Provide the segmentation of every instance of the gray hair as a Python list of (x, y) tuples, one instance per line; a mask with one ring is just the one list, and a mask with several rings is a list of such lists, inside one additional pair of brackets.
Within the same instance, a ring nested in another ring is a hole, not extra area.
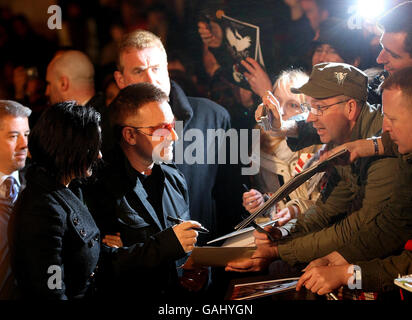
[(0, 100), (0, 119), (8, 115), (15, 117), (20, 117), (27, 118), (31, 115), (32, 111), (27, 107), (15, 101), (9, 100)]

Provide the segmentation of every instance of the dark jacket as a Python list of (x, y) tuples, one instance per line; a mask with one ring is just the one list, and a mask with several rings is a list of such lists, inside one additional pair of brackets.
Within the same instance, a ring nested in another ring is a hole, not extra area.
[[(239, 220), (242, 200), (241, 183), (234, 183), (235, 179), (240, 176), (240, 170), (236, 171), (239, 166), (218, 164), (218, 151), (222, 152), (223, 145), (208, 138), (208, 129), (222, 129), (226, 132), (230, 127), (230, 117), (228, 112), (222, 107), (208, 99), (202, 98), (187, 97), (179, 86), (172, 81), (170, 97), (170, 104), (176, 119), (184, 121), (183, 132), (177, 127), (179, 138), (175, 146), (175, 162), (178, 169), (183, 173), (187, 183), (189, 194), (191, 218), (199, 222), (211, 231), (211, 237), (231, 231)], [(199, 136), (189, 135), (191, 129), (198, 129), (202, 134), (202, 148), (194, 148)], [(195, 160), (200, 159), (204, 163), (190, 163), (186, 162), (189, 153), (194, 155)], [(214, 151), (213, 163), (208, 163), (208, 156)], [(216, 143), (214, 149), (212, 143)]]
[[(20, 195), (15, 205), (13, 216), (14, 243), (12, 247), (13, 267), (20, 292), (23, 298), (34, 299), (73, 299), (85, 297), (99, 257), (100, 248), (99, 239), (99, 231), (82, 199), (82, 195), (78, 187), (74, 187), (73, 191), (60, 184), (56, 183), (44, 169), (34, 166), (28, 170), (26, 175), (27, 183), (26, 187)], [(61, 287), (57, 283), (61, 270)]]
[(111, 256), (105, 255), (100, 266), (102, 271), (100, 277), (99, 286), (104, 297), (146, 298), (172, 296), (178, 284), (176, 264), (176, 260), (186, 255), (172, 228), (173, 224), (166, 219), (167, 215), (185, 220), (190, 220), (187, 188), (183, 175), (172, 165), (154, 165), (151, 176), (155, 176), (158, 183), (157, 196), (161, 197), (161, 201), (157, 201), (158, 207), (151, 206), (153, 194), (150, 190), (145, 190), (137, 172), (132, 168), (127, 159), (123, 156), (123, 152), (119, 149), (116, 157), (110, 165), (103, 170), (97, 183), (88, 191), (87, 202), (103, 235), (119, 232), (125, 248), (121, 250), (110, 249)]
[[(400, 155), (397, 151), (397, 146), (391, 141), (387, 132), (382, 135), (382, 141), (385, 148), (385, 154), (390, 155), (397, 155), (399, 160), (397, 169), (394, 173), (395, 183), (392, 200), (380, 210), (378, 215), (369, 221), (367, 225), (363, 226), (345, 247), (340, 248), (338, 251), (348, 262), (354, 263), (357, 261), (369, 260), (375, 258), (384, 258), (389, 255), (398, 254), (403, 247), (407, 240), (412, 239), (412, 199), (411, 195), (412, 179), (412, 154)], [(395, 148), (394, 153), (390, 152), (391, 146)]]

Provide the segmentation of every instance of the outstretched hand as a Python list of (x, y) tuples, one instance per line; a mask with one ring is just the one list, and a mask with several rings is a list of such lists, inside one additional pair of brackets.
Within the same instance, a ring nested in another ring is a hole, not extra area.
[[(373, 141), (369, 139), (361, 139), (357, 140), (351, 142), (345, 143), (335, 148), (325, 152), (323, 152), (320, 158), (320, 161), (326, 160), (329, 157), (342, 150), (343, 149), (347, 149), (349, 153), (349, 157), (347, 162), (343, 163), (339, 163), (337, 164), (344, 165), (348, 163), (351, 163), (357, 159), (357, 158), (373, 156), (375, 155), (375, 150)], [(381, 155), (383, 152), (383, 147), (381, 139), (377, 139), (378, 145), (378, 149)]]
[(257, 122), (261, 121), (261, 117), (265, 115), (265, 111), (266, 112), (270, 122), (271, 128), (271, 133), (278, 134), (281, 136), (285, 136), (284, 128), (282, 128), (281, 108), (279, 102), (273, 94), (268, 90), (262, 98), (263, 103), (259, 105), (255, 113), (255, 118)]
[(352, 274), (350, 271), (351, 267), (348, 263), (347, 265), (331, 266), (321, 266), (315, 267), (305, 272), (300, 278), (297, 285), (296, 290), (299, 291), (303, 285), (309, 290), (320, 295), (328, 293), (342, 286), (347, 284)]
[(258, 247), (251, 258), (238, 260), (229, 262), (225, 267), (225, 271), (244, 272), (254, 272), (261, 271), (266, 269), (270, 263), (272, 261), (276, 258), (277, 254), (277, 247), (273, 244), (269, 245), (259, 246)]
[(257, 95), (263, 98), (267, 91), (272, 91), (272, 84), (270, 78), (257, 61), (249, 57), (241, 61), (241, 63), (245, 68), (247, 70), (244, 75), (250, 86), (253, 92)]

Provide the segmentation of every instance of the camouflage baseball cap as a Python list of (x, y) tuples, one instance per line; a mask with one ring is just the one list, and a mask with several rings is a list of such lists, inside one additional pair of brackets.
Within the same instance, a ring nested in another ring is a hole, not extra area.
[(308, 82), (299, 88), (291, 88), (291, 92), (304, 94), (316, 99), (324, 99), (340, 95), (343, 95), (364, 101), (367, 101), (367, 89), (368, 79), (366, 73), (351, 65), (343, 63), (321, 63), (314, 66)]

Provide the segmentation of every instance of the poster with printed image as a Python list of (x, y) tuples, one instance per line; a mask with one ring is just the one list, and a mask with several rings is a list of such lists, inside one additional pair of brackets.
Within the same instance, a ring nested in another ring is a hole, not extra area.
[(224, 42), (230, 57), (232, 58), (231, 73), (231, 82), (246, 89), (250, 89), (249, 83), (248, 83), (243, 74), (245, 69), (240, 62), (248, 57), (250, 57), (257, 61), (262, 67), (264, 70), (264, 64), (260, 42), (260, 30), (259, 26), (235, 19), (225, 15), (221, 9), (216, 12), (217, 19), (216, 21), (221, 26)]

